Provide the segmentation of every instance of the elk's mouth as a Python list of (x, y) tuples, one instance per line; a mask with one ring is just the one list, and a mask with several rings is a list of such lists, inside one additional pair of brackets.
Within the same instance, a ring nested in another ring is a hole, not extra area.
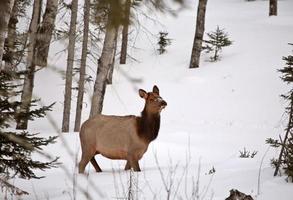
[(160, 110), (161, 112), (164, 108), (165, 110), (166, 105), (162, 105), (160, 108)]

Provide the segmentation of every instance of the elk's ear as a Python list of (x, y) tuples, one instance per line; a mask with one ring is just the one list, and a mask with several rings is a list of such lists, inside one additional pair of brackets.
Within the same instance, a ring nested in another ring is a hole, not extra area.
[(153, 93), (155, 93), (159, 95), (159, 89), (155, 84), (153, 87)]
[(147, 99), (147, 95), (148, 96), (146, 91), (142, 89), (139, 89), (139, 94), (141, 98)]

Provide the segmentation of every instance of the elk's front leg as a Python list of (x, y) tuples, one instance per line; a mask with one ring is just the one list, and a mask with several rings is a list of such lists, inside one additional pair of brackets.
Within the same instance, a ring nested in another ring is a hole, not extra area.
[(137, 160), (134, 160), (130, 161), (130, 165), (132, 169), (133, 168), (134, 171), (139, 172), (141, 171), (139, 164)]
[[(137, 172), (140, 171), (141, 171), (138, 161), (138, 159), (137, 159), (133, 156), (129, 156), (127, 160), (127, 162), (130, 166), (129, 169), (132, 168), (133, 168), (133, 170)], [(126, 163), (125, 169), (128, 167)]]
[(131, 169), (130, 162), (128, 160), (127, 162), (124, 169), (126, 170), (130, 170)]

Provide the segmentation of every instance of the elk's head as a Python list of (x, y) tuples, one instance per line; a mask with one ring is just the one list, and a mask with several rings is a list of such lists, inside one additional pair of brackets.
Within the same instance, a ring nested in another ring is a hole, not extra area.
[(145, 90), (141, 89), (140, 88), (139, 93), (140, 97), (145, 99), (145, 108), (147, 112), (154, 113), (160, 113), (167, 105), (166, 101), (159, 95), (159, 89), (156, 85), (154, 86), (153, 87), (153, 91), (151, 92), (146, 92)]

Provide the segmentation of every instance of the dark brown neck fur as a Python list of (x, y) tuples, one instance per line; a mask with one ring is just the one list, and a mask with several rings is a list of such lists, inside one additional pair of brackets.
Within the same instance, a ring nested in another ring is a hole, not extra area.
[(140, 117), (137, 117), (137, 122), (138, 136), (144, 140), (149, 143), (154, 140), (155, 140), (158, 135), (159, 130), (160, 126), (160, 113), (148, 113), (145, 108), (142, 112)]

